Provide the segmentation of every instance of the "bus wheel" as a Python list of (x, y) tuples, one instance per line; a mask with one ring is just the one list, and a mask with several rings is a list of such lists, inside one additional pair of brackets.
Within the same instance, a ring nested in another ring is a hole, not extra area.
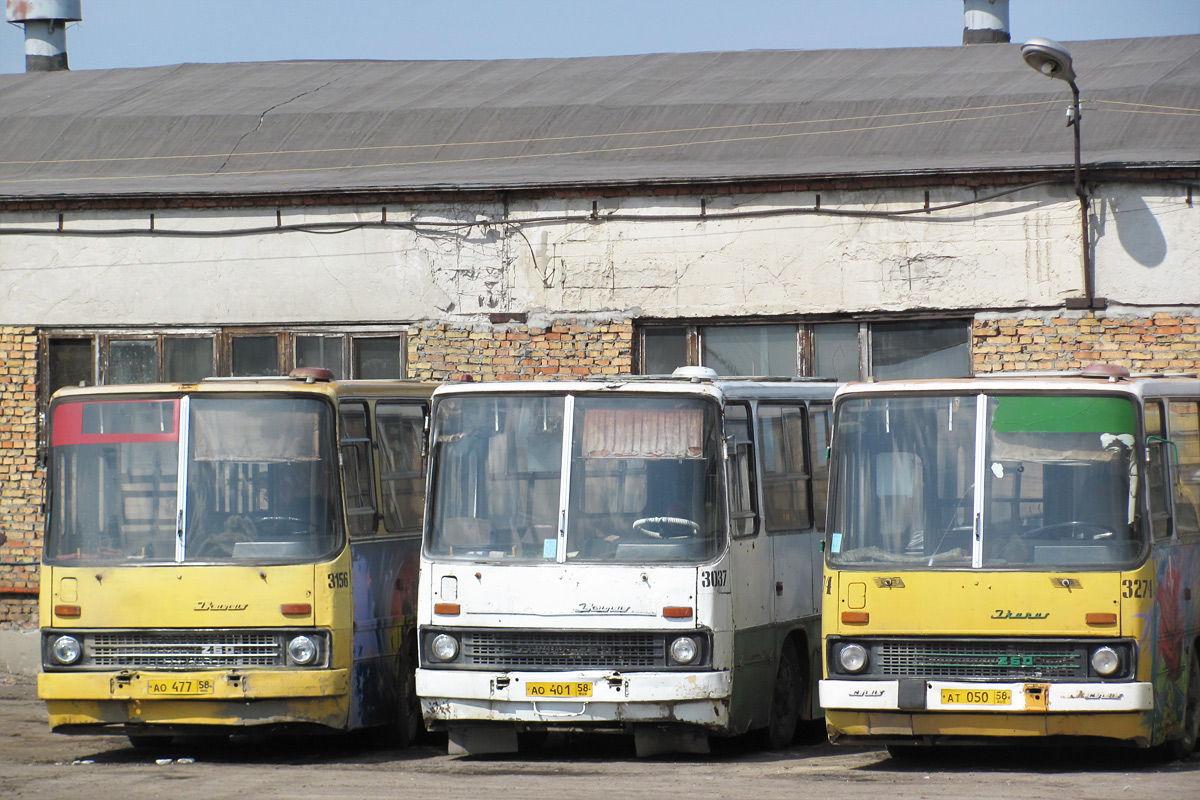
[[(420, 736), (422, 725), (421, 707), (415, 686), (415, 668), (412, 657), (402, 654), (397, 689), (398, 703), (395, 738), (397, 746), (406, 748), (414, 744)], [(410, 652), (415, 652), (415, 646)]]
[(1180, 736), (1168, 743), (1169, 754), (1176, 759), (1186, 759), (1196, 748), (1197, 742), (1200, 737), (1200, 654), (1194, 650), (1189, 659), (1183, 730)]
[(799, 702), (800, 668), (794, 645), (789, 641), (784, 643), (780, 657), (780, 661), (773, 688), (771, 704), (766, 735), (767, 745), (773, 750), (779, 750), (788, 747), (794, 739), (799, 716)]

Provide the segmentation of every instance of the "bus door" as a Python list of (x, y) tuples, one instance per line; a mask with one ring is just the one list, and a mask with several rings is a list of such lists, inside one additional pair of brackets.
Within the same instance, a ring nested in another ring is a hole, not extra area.
[(763, 503), (762, 518), (772, 553), (773, 621), (778, 624), (786, 624), (796, 620), (814, 617), (817, 613), (814, 574), (819, 574), (821, 565), (812, 493), (812, 473), (808, 444), (806, 411), (803, 404), (760, 404), (758, 410)]
[[(339, 405), (340, 443), (343, 478), (343, 499), (351, 541), (352, 563), (349, 583), (353, 600), (354, 632), (351, 725), (355, 727), (382, 725), (394, 721), (404, 693), (410, 690), (415, 662), (415, 610), (424, 488), (423, 456), (426, 410), (423, 403), (379, 399), (373, 406), (364, 400), (345, 400)], [(333, 574), (324, 577), (332, 589), (345, 588), (347, 575)], [(410, 701), (415, 710), (415, 693)]]
[(760, 534), (757, 457), (752, 434), (750, 406), (739, 403), (728, 403), (725, 409), (725, 427), (731, 533), (728, 583), (733, 594), (734, 663), (729, 666), (750, 674), (753, 680), (773, 681), (774, 639), (770, 628), (774, 591), (769, 546)]

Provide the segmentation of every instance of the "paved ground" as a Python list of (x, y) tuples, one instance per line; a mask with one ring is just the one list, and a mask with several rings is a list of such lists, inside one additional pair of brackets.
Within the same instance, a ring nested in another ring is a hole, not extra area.
[(161, 751), (134, 750), (123, 737), (69, 737), (50, 733), (31, 677), (0, 674), (0, 799), (87, 798), (202, 800), (237, 797), (248, 800), (320, 798), (454, 800), (575, 800), (584, 798), (668, 800), (800, 798), (835, 799), (908, 798), (1012, 800), (1113, 800), (1117, 798), (1152, 798), (1156, 800), (1200, 800), (1200, 753), (1185, 762), (1169, 762), (1151, 753), (1113, 750), (955, 750), (921, 761), (896, 761), (879, 749), (798, 746), (784, 752), (762, 752), (743, 742), (722, 743), (712, 755), (636, 760), (628, 736), (550, 737), (540, 750), (514, 757), (454, 758), (445, 755), (443, 739), (405, 751), (373, 750), (348, 737), (259, 740), (241, 736), (219, 747), (188, 740)]

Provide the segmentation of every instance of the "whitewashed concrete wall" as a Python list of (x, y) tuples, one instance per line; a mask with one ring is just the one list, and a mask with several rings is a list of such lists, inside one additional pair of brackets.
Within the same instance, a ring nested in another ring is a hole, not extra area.
[[(595, 222), (590, 199), (510, 204), (508, 225), (493, 224), (505, 213), (499, 204), (388, 208), (388, 221), (477, 222), (471, 228), (407, 230), (371, 226), (341, 233), (286, 233), (182, 238), (134, 234), (118, 236), (0, 236), (0, 323), (50, 326), (380, 322), (473, 319), (495, 312), (691, 317), (935, 309), (1052, 308), (1082, 293), (1078, 204), (1069, 187), (1042, 187), (951, 210), (888, 219), (817, 215), (719, 219), (729, 212), (814, 207), (814, 194), (726, 195), (709, 199), (704, 221), (605, 221), (610, 214), (639, 217), (699, 214), (699, 197), (600, 199)], [(1157, 185), (1100, 185), (1095, 206), (1096, 293), (1115, 303), (1152, 306), (1200, 305), (1200, 208), (1188, 206), (1183, 190)], [(223, 231), (275, 226), (273, 210), (156, 211), (155, 230)], [(892, 212), (921, 208), (925, 195), (919, 190), (821, 193), (822, 210)], [(71, 232), (149, 228), (148, 212), (67, 213), (63, 223)], [(283, 224), (380, 222), (380, 208), (284, 210)], [(0, 214), (0, 229), (58, 227), (57, 214)], [(968, 189), (940, 189), (930, 195), (933, 206), (973, 199)], [(518, 224), (533, 218), (572, 216), (570, 221)]]

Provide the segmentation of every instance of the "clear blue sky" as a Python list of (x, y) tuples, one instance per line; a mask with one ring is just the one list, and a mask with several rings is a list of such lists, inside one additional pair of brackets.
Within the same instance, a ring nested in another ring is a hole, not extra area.
[[(68, 60), (73, 70), (152, 66), (190, 62), (269, 61), (303, 59), (483, 59), (581, 56), (724, 50), (954, 46), (962, 43), (963, 0), (82, 0), (83, 21), (67, 27)], [(1014, 43), (1038, 36), (1063, 41), (1200, 33), (1200, 0), (1010, 0), (1010, 30)], [(0, 73), (24, 72), (24, 32), (18, 25), (0, 25)]]

